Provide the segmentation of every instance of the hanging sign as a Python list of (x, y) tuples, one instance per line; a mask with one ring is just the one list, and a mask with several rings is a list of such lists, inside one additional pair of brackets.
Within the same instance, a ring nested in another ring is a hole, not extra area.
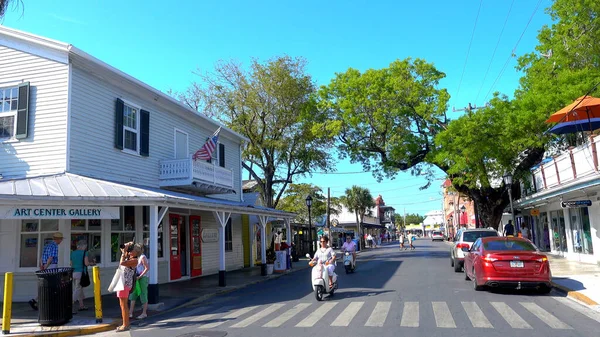
[(201, 237), (203, 242), (217, 242), (219, 237), (218, 230), (218, 229), (207, 228), (202, 230), (202, 234)]
[(576, 200), (572, 201), (565, 201), (561, 202), (561, 207), (564, 208), (572, 208), (589, 207), (592, 205), (592, 201), (590, 200)]
[(119, 207), (91, 207), (89, 206), (73, 207), (37, 206), (31, 207), (0, 206), (0, 219), (120, 219), (120, 211)]
[(538, 209), (531, 209), (530, 214), (532, 216), (539, 216), (540, 214), (540, 210)]

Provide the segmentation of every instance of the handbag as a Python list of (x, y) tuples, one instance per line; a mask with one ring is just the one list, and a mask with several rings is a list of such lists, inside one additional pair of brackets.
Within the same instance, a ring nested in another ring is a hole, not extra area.
[(85, 250), (83, 256), (83, 271), (80, 280), (80, 284), (83, 288), (87, 287), (91, 284), (87, 267), (85, 264), (85, 258), (87, 251), (88, 250)]
[(115, 292), (124, 290), (124, 286), (123, 273), (120, 267), (118, 268), (117, 268), (110, 285), (109, 284), (108, 291), (111, 292)]

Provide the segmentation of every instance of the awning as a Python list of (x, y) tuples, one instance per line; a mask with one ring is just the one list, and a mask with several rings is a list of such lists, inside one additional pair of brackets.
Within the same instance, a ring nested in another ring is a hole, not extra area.
[(247, 203), (185, 194), (157, 188), (145, 187), (114, 182), (68, 173), (62, 174), (0, 181), (0, 205), (30, 205), (34, 204), (41, 205), (135, 205), (142, 206), (151, 205), (179, 207), (208, 211), (224, 211), (242, 214), (265, 215), (280, 218), (294, 218), (295, 214)]

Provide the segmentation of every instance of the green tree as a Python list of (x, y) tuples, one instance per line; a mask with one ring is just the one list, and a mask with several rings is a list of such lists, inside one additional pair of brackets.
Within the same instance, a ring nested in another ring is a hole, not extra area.
[[(327, 198), (323, 193), (322, 189), (317, 186), (310, 184), (290, 184), (280, 202), (279, 209), (298, 214), (295, 221), (299, 223), (308, 223), (308, 209), (305, 202), (306, 197), (310, 194), (313, 199), (311, 209), (312, 222), (315, 223), (315, 219), (327, 213)], [(338, 215), (341, 211), (339, 198), (330, 198), (330, 214)]]
[(213, 73), (198, 74), (201, 81), (193, 83), (187, 91), (176, 96), (191, 108), (217, 118), (229, 127), (248, 138), (248, 144), (243, 153), (243, 166), (258, 183), (263, 204), (268, 207), (277, 207), (284, 192), (294, 177), (304, 176), (314, 171), (327, 171), (331, 169), (333, 160), (328, 150), (332, 147), (330, 138), (321, 135), (313, 126), (319, 121), (314, 100), (315, 86), (311, 78), (305, 71), (306, 61), (302, 58), (292, 58), (284, 55), (262, 63), (257, 60), (253, 60), (249, 70), (244, 69), (241, 65), (232, 61), (218, 63)]
[(364, 231), (362, 227), (362, 223), (365, 215), (370, 215), (373, 207), (375, 207), (375, 202), (369, 190), (365, 188), (355, 185), (350, 188), (347, 188), (344, 195), (340, 199), (341, 204), (346, 207), (349, 211), (354, 213), (356, 218), (357, 228), (359, 229), (362, 245), (364, 248)]
[[(409, 213), (407, 214), (406, 215), (406, 224), (419, 224), (423, 222), (424, 218), (425, 217), (420, 215), (416, 213), (413, 214)], [(403, 218), (404, 217), (400, 216), (400, 219), (403, 220)]]

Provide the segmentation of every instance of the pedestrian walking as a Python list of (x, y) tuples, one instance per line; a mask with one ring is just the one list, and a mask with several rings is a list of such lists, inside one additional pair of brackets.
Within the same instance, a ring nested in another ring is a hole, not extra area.
[(135, 287), (129, 297), (131, 302), (130, 304), (129, 317), (132, 319), (135, 308), (136, 300), (139, 298), (142, 305), (142, 313), (136, 319), (143, 319), (147, 317), (148, 299), (148, 286), (149, 280), (148, 278), (149, 266), (147, 257), (143, 253), (143, 246), (140, 244), (135, 244), (132, 252), (134, 257), (137, 258), (138, 262), (136, 269), (137, 278)]
[(404, 250), (408, 249), (404, 246), (405, 237), (404, 233), (401, 233), (400, 236), (400, 240), (399, 238), (400, 244), (400, 250)]
[(514, 227), (512, 223), (512, 220), (509, 220), (507, 224), (504, 226), (504, 230), (503, 232), (504, 236), (514, 236)]
[[(39, 267), (41, 271), (42, 270), (57, 268), (58, 264), (58, 257), (59, 251), (58, 246), (63, 240), (63, 235), (60, 231), (53, 234), (52, 241), (45, 245)], [(32, 299), (28, 302), (32, 309), (38, 311), (37, 298), (34, 299)]]
[(416, 236), (413, 234), (412, 233), (409, 237), (410, 245), (411, 250), (414, 250), (415, 248), (414, 244), (413, 244), (416, 239)]
[[(77, 243), (77, 249), (71, 252), (70, 258), (71, 260), (71, 266), (73, 269), (73, 301), (79, 303), (79, 311), (89, 310), (84, 304), (84, 297), (83, 288), (81, 285), (81, 278), (86, 267), (91, 265), (88, 256), (87, 247), (87, 241), (83, 240), (79, 240)], [(73, 305), (73, 313), (76, 313), (76, 307), (77, 306)]]
[(522, 224), (521, 231), (521, 237), (525, 239), (530, 239), (530, 231), (526, 224)]
[(138, 263), (137, 259), (133, 257), (131, 246), (135, 243), (132, 242), (128, 242), (121, 249), (121, 256), (119, 264), (122, 269), (123, 290), (117, 291), (117, 297), (119, 300), (122, 318), (122, 325), (116, 328), (116, 332), (121, 332), (130, 330), (129, 311), (127, 300), (133, 287), (135, 269)]

